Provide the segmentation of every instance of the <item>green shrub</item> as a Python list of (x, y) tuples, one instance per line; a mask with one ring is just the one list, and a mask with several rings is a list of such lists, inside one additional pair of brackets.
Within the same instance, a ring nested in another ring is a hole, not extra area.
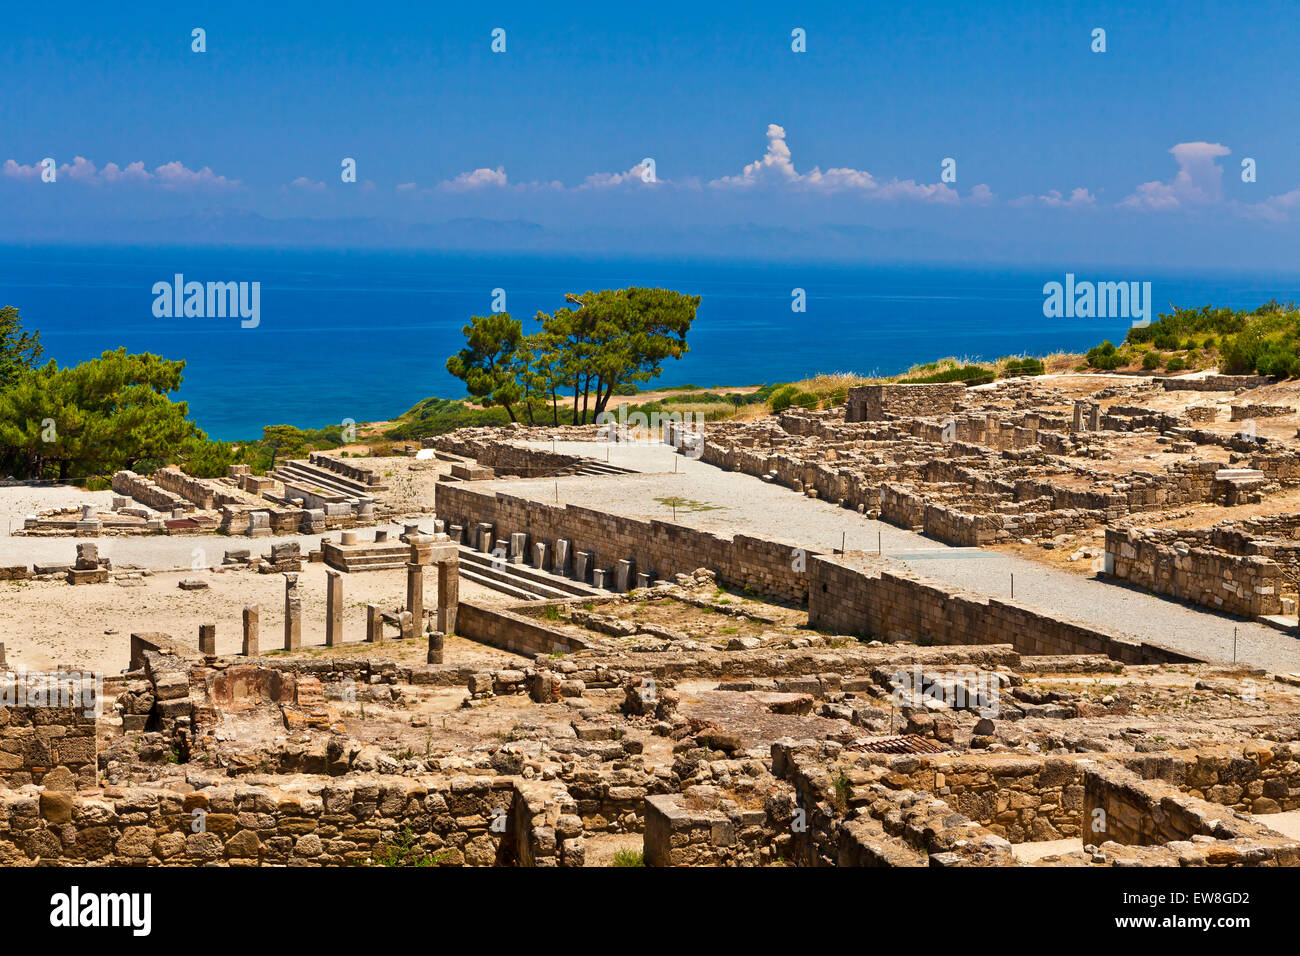
[(901, 382), (922, 384), (952, 382), (962, 382), (968, 385), (986, 384), (993, 381), (995, 377), (994, 371), (986, 367), (974, 365), (958, 366), (930, 374), (900, 379)]
[(1011, 359), (1005, 363), (1003, 374), (1009, 377), (1020, 375), (1035, 376), (1045, 374), (1045, 364), (1039, 359), (1030, 357), (1022, 359)]
[(1149, 371), (1159, 368), (1161, 364), (1161, 355), (1157, 352), (1153, 351), (1145, 354), (1142, 361), (1142, 368)]
[(779, 412), (789, 408), (795, 395), (799, 393), (794, 385), (785, 385), (771, 395), (770, 401), (771, 407), (773, 412)]
[(1165, 366), (1166, 371), (1171, 373), (1185, 370), (1188, 367), (1186, 361), (1181, 357), (1176, 355), (1169, 358)]
[(1109, 340), (1104, 340), (1101, 344), (1089, 350), (1085, 357), (1089, 366), (1096, 369), (1107, 370), (1112, 370), (1126, 364), (1125, 358)]
[(624, 849), (616, 852), (613, 858), (612, 866), (617, 867), (644, 867), (643, 851)]

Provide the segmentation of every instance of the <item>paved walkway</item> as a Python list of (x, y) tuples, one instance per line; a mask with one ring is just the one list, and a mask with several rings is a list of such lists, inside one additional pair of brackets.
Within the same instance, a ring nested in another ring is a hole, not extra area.
[(1236, 659), (1275, 671), (1300, 673), (1300, 640), (1263, 625), (1231, 618), (1094, 578), (1068, 573), (1020, 557), (970, 548), (957, 548), (738, 472), (730, 472), (677, 454), (665, 445), (558, 442), (556, 451), (597, 458), (641, 473), (616, 477), (588, 476), (487, 483), (542, 500), (567, 502), (641, 518), (675, 519), (671, 499), (677, 499), (676, 522), (729, 535), (748, 533), (828, 552), (845, 544), (849, 550), (877, 550), (909, 567), (915, 574), (982, 594), (1010, 599), (1013, 574), (1016, 602), (1054, 615), (1116, 630), (1210, 660), (1233, 661), (1236, 631)]

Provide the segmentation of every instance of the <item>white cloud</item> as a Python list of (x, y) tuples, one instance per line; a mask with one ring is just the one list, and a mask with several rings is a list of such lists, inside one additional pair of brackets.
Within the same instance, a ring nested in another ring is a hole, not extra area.
[(507, 176), (503, 166), (498, 166), (495, 170), (487, 168), (479, 168), (472, 171), (462, 173), (452, 179), (439, 183), (438, 188), (446, 191), (457, 192), (466, 192), (489, 188), (503, 188), (509, 185)]
[[(57, 168), (57, 181), (69, 181), (94, 186), (124, 184), (154, 184), (166, 189), (211, 188), (238, 188), (242, 183), (216, 174), (207, 166), (195, 172), (177, 161), (158, 166), (150, 173), (141, 161), (129, 163), (125, 168), (111, 162), (101, 170), (90, 160), (77, 155), (71, 164), (65, 163)], [(23, 165), (10, 158), (4, 163), (3, 171), (6, 176), (17, 179), (40, 181), (41, 164)]]
[(1287, 192), (1269, 197), (1259, 203), (1249, 204), (1243, 204), (1237, 207), (1239, 211), (1244, 217), (1279, 222), (1289, 220), (1291, 212), (1300, 210), (1300, 186)]
[(324, 182), (311, 180), (308, 176), (299, 176), (292, 181), (289, 185), (290, 188), (307, 192), (323, 192), (326, 188)]
[(607, 189), (627, 185), (635, 186), (639, 185), (654, 186), (663, 183), (656, 174), (654, 178), (648, 180), (644, 177), (648, 166), (643, 163), (638, 163), (625, 172), (617, 173), (596, 173), (589, 175), (577, 189)]
[(1067, 197), (1059, 190), (1050, 190), (1044, 195), (1026, 195), (1010, 201), (1009, 205), (1018, 207), (1040, 205), (1051, 208), (1077, 209), (1082, 208), (1096, 208), (1096, 197), (1087, 189), (1083, 187), (1075, 187)]
[(1232, 152), (1220, 143), (1191, 142), (1177, 144), (1169, 150), (1179, 166), (1179, 172), (1170, 182), (1154, 181), (1139, 185), (1135, 192), (1118, 204), (1123, 207), (1160, 211), (1166, 211), (1213, 204), (1221, 201), (1223, 168), (1216, 160)]
[[(845, 167), (830, 168), (823, 172), (818, 166), (805, 173), (799, 173), (795, 168), (784, 128), (772, 123), (767, 129), (768, 146), (763, 157), (745, 166), (740, 174), (713, 180), (709, 186), (727, 189), (777, 189), (826, 192), (853, 191), (869, 198), (886, 199), (903, 199), (927, 202), (956, 203), (961, 201), (956, 189), (944, 183), (922, 184), (910, 180), (879, 181), (868, 171)], [(993, 195), (985, 184), (973, 188), (969, 200), (980, 205), (993, 200)]]

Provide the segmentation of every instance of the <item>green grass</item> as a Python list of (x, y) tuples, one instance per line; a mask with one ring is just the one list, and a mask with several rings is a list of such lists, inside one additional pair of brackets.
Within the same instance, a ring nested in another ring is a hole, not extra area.
[(615, 867), (644, 867), (643, 851), (624, 849), (616, 852), (611, 865)]

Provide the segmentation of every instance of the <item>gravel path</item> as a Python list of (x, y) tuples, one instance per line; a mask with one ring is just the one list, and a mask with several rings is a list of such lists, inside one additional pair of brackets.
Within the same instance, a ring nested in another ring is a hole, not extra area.
[(741, 473), (731, 472), (678, 455), (664, 445), (558, 442), (556, 451), (604, 460), (642, 473), (617, 477), (591, 476), (483, 483), (549, 501), (559, 500), (634, 517), (674, 520), (673, 508), (655, 499), (676, 498), (695, 503), (677, 506), (677, 523), (730, 535), (746, 533), (826, 551), (846, 545), (849, 550), (876, 551), (878, 542), (884, 554), (908, 566), (916, 574), (985, 595), (1010, 598), (1013, 574), (1016, 602), (1071, 620), (1111, 628), (1210, 660), (1231, 661), (1236, 631), (1236, 659), (1279, 672), (1300, 672), (1300, 640), (1265, 625), (1237, 620), (1109, 582), (1060, 571), (1019, 557), (976, 549), (953, 547)]

